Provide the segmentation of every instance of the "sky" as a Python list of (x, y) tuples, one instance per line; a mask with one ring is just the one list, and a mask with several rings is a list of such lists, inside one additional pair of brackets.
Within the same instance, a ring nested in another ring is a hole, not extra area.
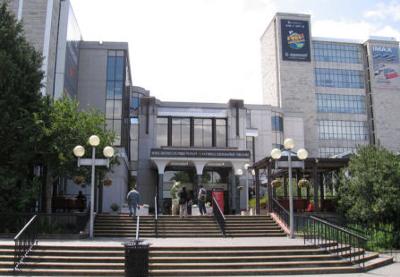
[(262, 104), (261, 57), (260, 37), (276, 12), (306, 13), (311, 15), (311, 32), (313, 37), (345, 38), (363, 42), (370, 36), (380, 36), (393, 37), (400, 41), (400, 1), (357, 0), (177, 0), (71, 0), (72, 5), (84, 40), (107, 41), (128, 41), (133, 85), (142, 87), (150, 91), (151, 95), (163, 101), (178, 101), (226, 103), (231, 99), (242, 99), (249, 104)]

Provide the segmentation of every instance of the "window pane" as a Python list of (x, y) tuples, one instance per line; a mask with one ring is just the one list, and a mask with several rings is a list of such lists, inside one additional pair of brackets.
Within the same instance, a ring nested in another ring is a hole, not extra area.
[(112, 119), (113, 117), (114, 104), (114, 100), (106, 100), (106, 118)]
[(107, 63), (107, 80), (114, 80), (115, 68), (115, 57), (111, 56), (108, 56)]
[(115, 76), (114, 80), (118, 80), (122, 81), (123, 80), (124, 72), (124, 57), (116, 57), (115, 64), (116, 64), (115, 71)]
[(114, 141), (114, 145), (120, 145), (121, 143), (121, 120), (114, 120), (114, 131), (116, 136)]
[(114, 99), (114, 82), (112, 81), (107, 81), (107, 87), (106, 98), (109, 99)]
[(157, 147), (166, 146), (167, 146), (168, 142), (168, 119), (166, 118), (159, 118), (161, 117), (157, 118), (157, 128), (156, 133), (157, 131), (156, 141)]
[(115, 100), (114, 103), (114, 119), (121, 119), (122, 117), (122, 101), (119, 101)]
[(121, 81), (116, 81), (115, 84), (114, 92), (116, 93), (114, 95), (115, 99), (122, 99), (123, 89), (123, 82)]

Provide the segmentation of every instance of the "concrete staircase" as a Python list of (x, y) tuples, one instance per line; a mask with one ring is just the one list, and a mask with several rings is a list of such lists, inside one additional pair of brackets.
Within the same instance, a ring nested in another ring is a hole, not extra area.
[[(185, 218), (179, 218), (179, 216), (158, 216), (158, 237), (221, 237), (222, 234), (218, 225), (212, 216), (189, 216)], [(268, 237), (285, 236), (285, 234), (279, 226), (269, 215), (253, 216), (239, 216), (227, 215), (225, 224), (226, 228), (226, 236), (231, 237)], [(136, 229), (136, 219), (125, 215), (118, 215), (100, 214), (96, 216), (94, 233), (96, 237), (124, 237), (131, 238), (135, 237)], [(155, 237), (155, 221), (153, 216), (140, 216), (140, 237), (144, 238), (149, 237)]]
[[(98, 214), (96, 216), (94, 228), (94, 237), (119, 237), (134, 238), (136, 234), (136, 218), (129, 217), (128, 215), (122, 214), (115, 215), (109, 214)], [(154, 220), (154, 216), (140, 216), (140, 237), (144, 238), (149, 237), (155, 237), (154, 229), (155, 230)]]
[[(194, 247), (151, 247), (149, 255), (149, 276), (239, 276), (274, 275), (344, 273), (352, 273), (361, 272), (360, 268), (346, 260), (331, 254), (325, 250), (309, 246), (300, 245), (295, 246), (226, 246), (214, 247), (210, 246)], [(35, 246), (21, 267), (15, 274), (29, 276), (124, 276), (124, 250), (122, 246), (102, 246), (100, 241), (97, 245), (43, 245)], [(0, 245), (0, 276), (12, 274), (13, 246)], [(391, 258), (380, 258), (378, 254), (370, 253), (365, 255), (367, 270), (393, 262)], [(352, 255), (362, 254), (360, 252)]]
[(160, 216), (158, 222), (158, 231), (159, 237), (219, 237), (223, 237), (220, 229), (213, 216), (189, 216), (185, 218), (179, 218), (179, 216)]
[(225, 227), (226, 231), (226, 236), (231, 237), (270, 237), (287, 236), (280, 227), (269, 215), (251, 216), (246, 216), (226, 215)]

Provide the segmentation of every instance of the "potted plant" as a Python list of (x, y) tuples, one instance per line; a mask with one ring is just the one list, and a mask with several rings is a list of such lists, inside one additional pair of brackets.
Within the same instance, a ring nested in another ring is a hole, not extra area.
[(310, 181), (304, 178), (303, 178), (301, 179), (300, 179), (298, 183), (298, 187), (303, 188), (309, 187), (310, 185)]
[(73, 181), (78, 185), (80, 185), (84, 183), (85, 181), (85, 177), (81, 175), (78, 175), (73, 177)]
[(103, 180), (103, 185), (106, 186), (111, 186), (112, 184), (112, 180), (109, 178), (107, 178)]
[(282, 185), (282, 181), (280, 179), (276, 179), (271, 182), (272, 187), (276, 188), (281, 186)]
[(114, 203), (113, 202), (110, 206), (111, 209), (113, 214), (114, 214), (118, 212), (120, 208), (118, 204)]

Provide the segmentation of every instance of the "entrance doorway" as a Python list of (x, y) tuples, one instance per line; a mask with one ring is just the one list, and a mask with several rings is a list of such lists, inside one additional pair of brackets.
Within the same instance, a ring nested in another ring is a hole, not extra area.
[[(190, 214), (192, 205), (197, 205), (197, 189), (198, 191), (197, 182), (198, 182), (196, 172), (194, 167), (178, 168), (171, 168), (167, 167), (164, 174), (163, 179), (162, 194), (163, 192), (163, 208), (164, 214), (172, 215), (173, 197), (177, 197), (171, 190), (176, 182), (180, 182), (179, 190), (185, 187), (189, 196), (189, 204), (188, 211)], [(203, 185), (207, 192), (206, 204), (211, 206), (212, 198), (212, 192), (214, 189), (219, 190), (224, 192), (224, 212), (225, 214), (229, 213), (230, 208), (229, 203), (229, 193), (228, 184), (230, 168), (209, 168), (205, 167), (199, 183)]]

